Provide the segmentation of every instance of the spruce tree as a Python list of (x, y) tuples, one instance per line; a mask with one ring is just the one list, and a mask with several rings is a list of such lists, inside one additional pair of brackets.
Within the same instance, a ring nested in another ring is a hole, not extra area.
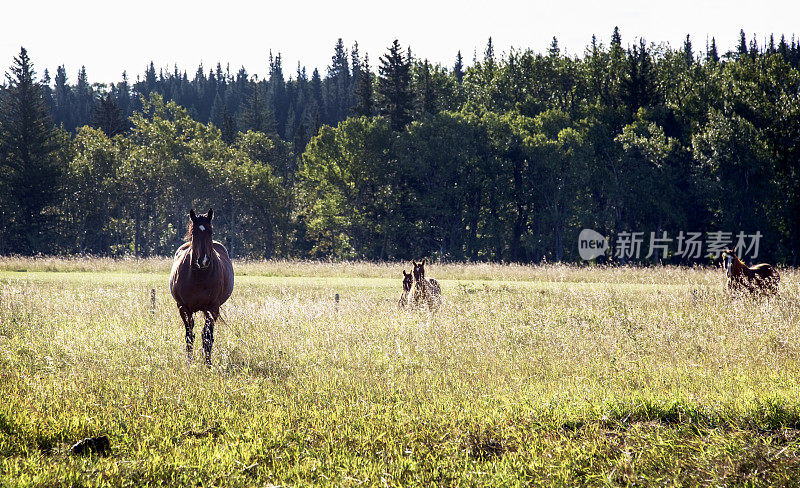
[(127, 72), (123, 70), (122, 77), (122, 81), (116, 84), (116, 101), (123, 117), (126, 119), (132, 115), (132, 110), (130, 86), (128, 80)]
[(25, 49), (21, 49), (6, 75), (7, 88), (0, 93), (0, 153), (3, 157), (0, 162), (2, 192), (6, 200), (0, 213), (0, 232), (7, 251), (26, 254), (53, 251), (46, 246), (54, 241), (47, 235), (52, 223), (47, 208), (57, 202), (60, 173), (55, 153), (57, 149), (54, 127), (49, 116), (41, 85), (36, 82), (34, 69)]
[(739, 43), (737, 46), (737, 59), (742, 59), (747, 56), (748, 52), (746, 37), (745, 33), (743, 29), (740, 29), (740, 38)]
[(389, 49), (388, 53), (380, 59), (378, 87), (378, 92), (381, 96), (380, 113), (388, 117), (393, 130), (399, 131), (410, 121), (413, 108), (413, 95), (411, 88), (410, 60), (403, 56), (399, 41), (395, 39)]
[(274, 124), (264, 95), (265, 87), (257, 81), (254, 84), (241, 119), (241, 125), (244, 131), (249, 130), (263, 132), (274, 132)]
[(716, 64), (718, 63), (720, 59), (719, 57), (715, 39), (716, 38), (712, 37), (711, 44), (707, 54), (708, 59), (711, 63)]
[(350, 82), (351, 90), (351, 99), (349, 103), (350, 108), (354, 106), (356, 102), (356, 91), (359, 85), (362, 72), (362, 63), (360, 58), (358, 42), (354, 42), (350, 55), (351, 55), (351, 78)]
[(750, 43), (749, 50), (749, 55), (752, 60), (755, 60), (757, 56), (758, 56), (760, 52), (756, 36), (754, 32), (753, 37), (753, 38)]
[(282, 58), (280, 52), (273, 58), (270, 50), (269, 59), (269, 78), (268, 82), (269, 88), (271, 110), (274, 115), (276, 131), (281, 138), (285, 138), (288, 115), (289, 103), (286, 94), (286, 85), (282, 69)]
[(552, 58), (556, 58), (560, 56), (560, 50), (557, 38), (555, 35), (552, 39), (551, 44), (548, 50), (548, 55)]
[(461, 85), (463, 82), (464, 75), (463, 64), (463, 60), (460, 49), (457, 53), (456, 60), (453, 70), (453, 74), (458, 84)]
[(686, 66), (692, 66), (694, 62), (694, 55), (689, 33), (687, 35), (683, 45), (683, 56)]
[(329, 118), (329, 123), (334, 124), (345, 119), (349, 113), (352, 101), (351, 88), (351, 77), (348, 58), (348, 55), (343, 45), (343, 41), (340, 37), (335, 46), (334, 54), (331, 60), (331, 64), (328, 68), (328, 73), (326, 79), (326, 84), (328, 95), (328, 105), (331, 110), (328, 114)]
[(789, 47), (787, 43), (784, 35), (782, 35), (778, 45), (777, 52), (782, 56), (785, 61), (789, 62)]
[(417, 77), (416, 84), (418, 111), (421, 115), (428, 114), (435, 114), (437, 105), (436, 94), (433, 85), (431, 74), (431, 66), (426, 58), (423, 63), (417, 65)]
[(72, 101), (73, 95), (70, 87), (67, 82), (67, 77), (64, 65), (58, 67), (55, 79), (55, 88), (54, 90), (55, 104), (54, 120), (56, 125), (60, 126), (66, 130), (70, 130), (74, 129), (72, 110)]
[(83, 65), (79, 72), (75, 89), (74, 121), (76, 128), (84, 126), (91, 123), (94, 110), (94, 95), (93, 90), (88, 80), (85, 67)]
[(375, 112), (375, 104), (373, 86), (372, 76), (369, 66), (368, 54), (361, 65), (362, 70), (358, 78), (358, 84), (356, 88), (356, 101), (353, 112), (358, 116), (372, 116)]
[(99, 103), (94, 110), (92, 125), (101, 130), (109, 137), (125, 132), (128, 128), (128, 124), (127, 120), (123, 115), (121, 110), (112, 94), (108, 93), (106, 96), (101, 98)]

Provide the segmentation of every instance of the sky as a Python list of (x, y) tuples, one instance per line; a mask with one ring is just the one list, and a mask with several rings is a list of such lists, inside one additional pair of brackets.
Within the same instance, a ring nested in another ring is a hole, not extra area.
[(648, 42), (666, 42), (678, 48), (689, 33), (696, 51), (705, 51), (706, 42), (715, 36), (720, 53), (735, 48), (742, 28), (750, 41), (754, 33), (761, 44), (774, 32), (776, 40), (800, 33), (800, 1), (763, 2), (731, 0), (673, 0), (669, 2), (576, 0), (572, 1), (464, 1), (407, 0), (403, 2), (351, 1), (302, 2), (287, 0), (276, 2), (232, 0), (218, 1), (148, 0), (120, 3), (93, 0), (55, 1), (32, 0), (4, 3), (0, 9), (0, 69), (5, 72), (24, 45), (40, 77), (46, 67), (53, 77), (57, 66), (64, 64), (70, 83), (74, 83), (81, 65), (86, 67), (89, 82), (118, 82), (124, 70), (134, 82), (152, 60), (157, 69), (172, 69), (176, 65), (192, 77), (201, 62), (207, 70), (220, 62), (234, 73), (241, 67), (262, 79), (268, 72), (268, 52), (281, 53), (285, 75), (293, 75), (299, 60), (310, 74), (316, 66), (324, 76), (339, 37), (348, 49), (357, 41), (362, 55), (368, 52), (373, 69), (396, 37), (404, 48), (410, 45), (415, 56), (451, 67), (459, 49), (468, 65), (476, 52), (480, 58), (491, 35), (496, 53), (508, 52), (511, 47), (545, 52), (555, 35), (563, 52), (582, 55), (593, 34), (607, 46), (614, 27), (619, 25), (624, 45), (632, 44), (642, 37)]

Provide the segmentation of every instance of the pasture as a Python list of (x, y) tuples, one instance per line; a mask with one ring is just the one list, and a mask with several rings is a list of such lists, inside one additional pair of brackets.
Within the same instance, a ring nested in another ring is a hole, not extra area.
[[(0, 486), (136, 486), (159, 485), (246, 486), (329, 485), (333, 486), (692, 485), (796, 485), (800, 474), (800, 274), (782, 269), (781, 296), (768, 301), (732, 300), (725, 292), (722, 269), (640, 268), (597, 268), (564, 266), (428, 265), (427, 275), (440, 281), (445, 302), (438, 311), (397, 309), (403, 264), (271, 262), (235, 262), (236, 286), (217, 327), (211, 369), (204, 368), (198, 347), (193, 366), (186, 363), (183, 326), (167, 287), (170, 260), (133, 261), (0, 258)], [(82, 438), (107, 434), (111, 448), (103, 455), (72, 456), (68, 447)], [(150, 289), (156, 288), (155, 311), (151, 306)]]

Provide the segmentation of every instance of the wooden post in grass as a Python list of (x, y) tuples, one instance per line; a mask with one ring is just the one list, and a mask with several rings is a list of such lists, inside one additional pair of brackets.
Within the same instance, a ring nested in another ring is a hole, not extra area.
[(154, 316), (155, 315), (156, 309), (156, 291), (155, 289), (151, 289), (151, 312)]

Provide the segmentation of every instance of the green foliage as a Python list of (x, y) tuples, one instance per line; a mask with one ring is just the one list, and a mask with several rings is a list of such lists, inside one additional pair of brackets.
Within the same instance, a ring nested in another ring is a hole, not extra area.
[(54, 252), (55, 241), (52, 230), (55, 219), (54, 205), (58, 203), (60, 179), (62, 168), (57, 157), (58, 143), (41, 85), (36, 81), (36, 75), (26, 50), (22, 48), (6, 76), (8, 86), (0, 92), (0, 195), (0, 252), (13, 253)]
[(398, 40), (396, 38), (389, 48), (389, 52), (380, 58), (379, 74), (377, 91), (380, 96), (380, 114), (385, 116), (390, 120), (392, 128), (397, 131), (402, 129), (406, 124), (412, 120), (413, 102), (411, 71), (411, 62), (410, 55), (404, 56)]
[(318, 134), (310, 143), (304, 155), (304, 164), (301, 170), (303, 207), (302, 211), (308, 228), (308, 238), (314, 243), (311, 252), (312, 256), (332, 256), (346, 258), (367, 256), (386, 257), (385, 243), (389, 238), (391, 208), (396, 197), (391, 190), (397, 180), (397, 166), (388, 157), (387, 148), (391, 146), (392, 133), (386, 118), (348, 118), (335, 128), (323, 126)]
[[(252, 256), (398, 258), (428, 255), (451, 259), (540, 261), (576, 259), (575, 236), (587, 226), (611, 237), (621, 232), (763, 232), (763, 258), (796, 265), (800, 252), (800, 43), (783, 38), (761, 47), (742, 33), (738, 50), (719, 55), (714, 38), (702, 56), (688, 37), (677, 47), (637, 39), (626, 49), (616, 27), (607, 46), (593, 36), (582, 57), (564, 54), (556, 37), (544, 53), (522, 48), (499, 54), (490, 38), (481, 57), (466, 67), (459, 51), (452, 69), (414, 57), (395, 40), (381, 59), (375, 74), (356, 44), (348, 51), (339, 39), (325, 75), (298, 66), (296, 76), (285, 76), (280, 53), (269, 58), (269, 78), (263, 81), (241, 69), (234, 75), (219, 64), (214, 69), (198, 68), (192, 80), (182, 71), (157, 73), (152, 62), (134, 84), (91, 85), (83, 68), (72, 87), (62, 66), (56, 70), (53, 89), (40, 87), (45, 109), (64, 130), (33, 144), (44, 156), (28, 176), (10, 173), (16, 162), (7, 142), (2, 156), (3, 252), (64, 252), (169, 254), (178, 243), (188, 205), (215, 206), (225, 242), (235, 252)], [(17, 182), (46, 181), (47, 198), (25, 210), (14, 192), (23, 186)], [(41, 216), (39, 229), (26, 236), (19, 232), (25, 214)], [(3, 100), (12, 100), (13, 85), (0, 89)], [(111, 138), (81, 127), (90, 122)], [(52, 176), (69, 167), (62, 180)]]

